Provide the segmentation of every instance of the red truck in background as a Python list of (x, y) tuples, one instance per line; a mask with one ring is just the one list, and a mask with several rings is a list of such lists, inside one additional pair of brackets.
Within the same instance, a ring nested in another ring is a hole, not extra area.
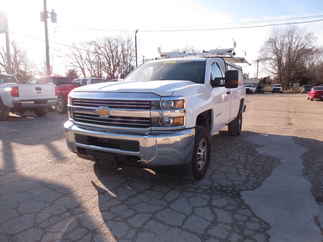
[[(57, 97), (57, 102), (55, 108), (57, 112), (62, 113), (66, 113), (67, 109), (68, 95), (73, 89), (80, 86), (99, 83), (106, 82), (107, 80), (100, 78), (89, 78), (77, 79), (73, 80), (68, 77), (61, 76), (55, 75), (51, 75), (53, 76), (48, 76), (39, 78), (39, 83), (54, 83), (55, 85), (55, 93)], [(118, 81), (116, 80), (109, 80), (112, 81)]]
[(42, 83), (54, 83), (55, 85), (55, 93), (57, 97), (57, 102), (55, 108), (57, 112), (61, 113), (65, 113), (67, 110), (67, 98), (70, 91), (75, 88), (79, 86), (79, 85), (69, 78), (67, 77), (55, 75), (50, 75), (52, 76), (47, 76), (39, 78), (39, 82)]
[[(57, 99), (56, 111), (60, 113), (66, 113), (67, 109), (68, 95), (73, 89), (77, 87), (86, 85), (99, 83), (106, 82), (107, 80), (100, 78), (90, 78), (76, 79), (72, 81), (67, 79), (64, 83), (64, 79), (60, 78), (60, 82), (57, 82), (58, 80), (56, 79), (56, 84), (55, 81), (53, 81), (56, 85), (56, 90), (55, 88)], [(114, 81), (116, 80), (112, 80), (110, 81)]]
[(75, 83), (72, 83), (68, 84), (64, 84), (56, 86), (55, 91), (57, 98), (56, 111), (60, 113), (66, 113), (67, 109), (68, 93), (69, 95), (70, 91), (79, 86)]

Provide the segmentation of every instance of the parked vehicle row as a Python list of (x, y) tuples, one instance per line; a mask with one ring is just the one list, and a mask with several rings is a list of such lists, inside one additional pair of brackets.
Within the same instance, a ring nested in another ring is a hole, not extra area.
[[(265, 88), (263, 86), (258, 83), (245, 83), (246, 93), (249, 94), (261, 93), (265, 93)], [(268, 90), (266, 87), (267, 91), (271, 91), (273, 93), (281, 93), (283, 92), (283, 88), (282, 88), (281, 84), (273, 84)]]
[(283, 89), (281, 84), (273, 84), (272, 87), (272, 93), (283, 93)]

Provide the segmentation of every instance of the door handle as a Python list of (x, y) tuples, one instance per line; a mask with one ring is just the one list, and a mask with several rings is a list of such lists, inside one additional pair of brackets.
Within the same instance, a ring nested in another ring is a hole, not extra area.
[(227, 91), (226, 94), (231, 94), (231, 91)]

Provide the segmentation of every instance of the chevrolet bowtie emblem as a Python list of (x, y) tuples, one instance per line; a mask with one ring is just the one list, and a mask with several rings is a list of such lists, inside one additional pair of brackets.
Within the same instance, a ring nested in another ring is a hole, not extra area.
[(95, 112), (101, 117), (107, 118), (108, 116), (109, 118), (110, 113), (110, 109), (109, 111), (108, 107), (107, 107), (101, 106), (103, 107), (98, 107)]

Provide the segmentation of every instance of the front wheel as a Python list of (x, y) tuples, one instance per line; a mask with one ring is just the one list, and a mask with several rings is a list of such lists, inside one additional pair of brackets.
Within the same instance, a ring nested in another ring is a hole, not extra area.
[(62, 113), (66, 113), (67, 109), (67, 105), (64, 99), (62, 98), (58, 98), (57, 102), (56, 107), (57, 112)]
[(241, 134), (242, 126), (243, 117), (242, 115), (242, 111), (239, 111), (239, 113), (237, 117), (232, 121), (228, 124), (228, 132), (230, 136), (239, 136)]
[(188, 167), (188, 171), (192, 177), (196, 180), (201, 180), (205, 175), (207, 171), (210, 161), (210, 154), (211, 148), (210, 135), (207, 129), (201, 126), (196, 126), (195, 142), (192, 156), (192, 160), (190, 163)]

